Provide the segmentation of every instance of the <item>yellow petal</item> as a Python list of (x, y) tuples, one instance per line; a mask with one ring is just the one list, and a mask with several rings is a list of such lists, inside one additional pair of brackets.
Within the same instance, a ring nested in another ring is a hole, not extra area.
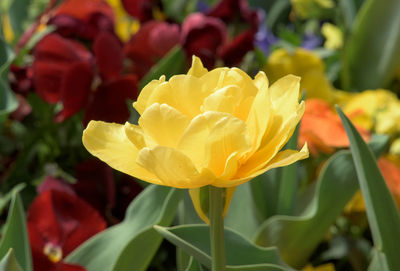
[(209, 111), (199, 115), (194, 118), (191, 122), (182, 136), (177, 148), (189, 157), (192, 158), (191, 159), (198, 169), (206, 167), (205, 154), (205, 147), (207, 139), (212, 129), (216, 124), (220, 120), (229, 115), (225, 113)]
[(264, 73), (260, 72), (255, 78), (256, 84), (259, 88), (259, 91), (256, 96), (250, 109), (246, 122), (251, 140), (252, 144), (252, 151), (247, 155), (252, 155), (258, 148), (264, 135), (268, 125), (271, 115), (271, 103), (270, 98), (268, 94), (268, 80)]
[(296, 127), (304, 112), (305, 107), (304, 102), (301, 102), (296, 111), (292, 113), (289, 119), (284, 122), (280, 116), (273, 116), (273, 119), (269, 121), (271, 123), (267, 129), (263, 138), (260, 144), (260, 148), (246, 161), (238, 171), (238, 175), (243, 177), (265, 166), (278, 152), (291, 137)]
[(203, 104), (201, 107), (201, 112), (210, 111), (224, 112), (232, 114), (234, 113), (238, 104), (241, 100), (241, 89), (234, 85), (229, 85), (222, 88), (213, 93), (206, 98), (205, 99)]
[(237, 68), (231, 68), (233, 69), (225, 68), (218, 68), (209, 72), (201, 77), (204, 85), (205, 91), (209, 91), (211, 93), (219, 89), (229, 85), (234, 85), (240, 88), (242, 91), (243, 98), (250, 96), (254, 96), (257, 94), (258, 90), (253, 81), (251, 77), (241, 70)]
[[(235, 174), (239, 157), (250, 148), (250, 145), (247, 134), (246, 126), (244, 122), (226, 113), (209, 111), (194, 118), (183, 135), (179, 143), (177, 148), (189, 157), (190, 157), (198, 169), (204, 168), (208, 168), (217, 176), (224, 179)], [(236, 159), (231, 161), (230, 159)]]
[(200, 77), (207, 73), (208, 71), (203, 65), (200, 59), (200, 58), (197, 57), (193, 55), (192, 60), (192, 65), (187, 74), (190, 75), (197, 77)]
[(140, 115), (143, 113), (146, 108), (147, 107), (153, 103), (154, 102), (149, 101), (149, 99), (153, 94), (156, 90), (158, 86), (159, 86), (165, 82), (165, 77), (166, 76), (162, 75), (159, 80), (153, 80), (146, 85), (141, 91), (136, 102), (133, 103), (133, 106)]
[(236, 173), (239, 167), (239, 157), (238, 152), (233, 152), (227, 159), (225, 163), (224, 170), (224, 172), (220, 175), (218, 179), (221, 180), (228, 180), (232, 178)]
[(139, 151), (139, 154), (136, 161), (140, 165), (157, 176), (161, 181), (163, 185), (179, 188), (195, 188), (207, 185), (213, 182), (215, 178), (209, 170), (205, 169), (198, 171), (190, 159), (190, 158), (181, 152), (175, 149), (162, 146), (158, 146), (152, 149), (146, 147)]
[(288, 118), (292, 113), (296, 111), (296, 107), (297, 107), (299, 103), (300, 85), (300, 77), (292, 75), (287, 75), (276, 81), (269, 89), (272, 105), (275, 114), (279, 114), (285, 118)]
[[(206, 224), (210, 224), (210, 222), (208, 216), (207, 217), (209, 207), (208, 202), (204, 202), (204, 200), (201, 196), (202, 190), (202, 188), (192, 188), (190, 189), (189, 190), (189, 194), (193, 204), (193, 206), (196, 212), (199, 216)], [(208, 194), (208, 187), (205, 187), (207, 192)], [(206, 204), (207, 206), (203, 205)]]
[(227, 159), (234, 153), (237, 152), (239, 156), (250, 149), (251, 145), (249, 141), (247, 129), (246, 125), (243, 121), (232, 116), (228, 115), (220, 120), (212, 129), (206, 141), (205, 149), (206, 153), (205, 159), (207, 166), (216, 176), (220, 176), (224, 173)]
[(257, 176), (258, 176), (271, 169), (284, 166), (289, 165), (299, 160), (303, 159), (308, 158), (309, 154), (307, 145), (306, 143), (300, 151), (290, 150), (285, 150), (280, 152), (266, 165), (262, 168), (250, 173), (249, 175), (242, 177), (235, 178), (227, 182), (214, 182), (213, 185), (219, 187), (231, 187), (239, 185), (244, 183), (252, 179)]
[(161, 104), (155, 103), (149, 107), (144, 111), (142, 115), (139, 119), (139, 125), (143, 130), (145, 134), (149, 136), (156, 141), (158, 145), (166, 146), (171, 147), (175, 147), (179, 141), (183, 133), (188, 125), (190, 121), (188, 117), (184, 115), (174, 108), (166, 104)]
[(244, 121), (246, 121), (247, 118), (255, 97), (251, 96), (249, 96), (247, 97), (242, 99), (238, 106), (236, 108), (234, 114), (234, 116)]
[(134, 144), (130, 141), (126, 135), (124, 126), (119, 124), (111, 123), (107, 123), (99, 121), (91, 121), (83, 133), (83, 143), (85, 147), (89, 152), (115, 169), (145, 181), (156, 184), (160, 184), (161, 182), (156, 176), (137, 164), (135, 161), (138, 154), (138, 150)]
[(234, 187), (226, 187), (225, 192), (225, 203), (223, 212), (223, 216), (225, 217), (227, 213), (232, 199), (237, 186), (232, 186)]
[(258, 91), (265, 89), (268, 89), (269, 85), (269, 81), (266, 75), (263, 71), (259, 71), (255, 77), (253, 81), (255, 86), (257, 87)]
[(274, 157), (268, 164), (264, 169), (266, 170), (264, 172), (273, 168), (281, 167), (289, 165), (299, 160), (301, 160), (309, 157), (309, 153), (307, 143), (305, 143), (305, 144), (300, 151), (292, 150), (285, 150), (280, 152), (276, 155)]
[(138, 150), (142, 149), (142, 148), (146, 147), (145, 136), (144, 132), (143, 131), (139, 126), (126, 122), (124, 126), (126, 136), (135, 146)]
[[(148, 97), (146, 103), (146, 108), (155, 103), (163, 104), (164, 103), (169, 105), (175, 108), (183, 114), (187, 115), (188, 117), (192, 118), (200, 113), (200, 107), (204, 99), (208, 94), (203, 91), (202, 85), (202, 80), (196, 77), (188, 75), (178, 75), (171, 77), (169, 81), (159, 85), (153, 89), (152, 93)], [(140, 100), (141, 96), (140, 94), (138, 100)]]
[[(208, 198), (209, 200), (208, 194), (208, 187), (203, 187), (205, 188), (197, 188), (189, 189), (189, 194), (193, 203), (195, 210), (199, 216), (205, 223), (209, 224), (210, 222), (208, 216), (209, 205)], [(233, 196), (236, 189), (236, 187), (229, 187), (225, 189), (224, 197), (224, 201), (223, 216), (225, 217), (227, 213)], [(204, 195), (204, 193), (207, 193), (207, 195)]]

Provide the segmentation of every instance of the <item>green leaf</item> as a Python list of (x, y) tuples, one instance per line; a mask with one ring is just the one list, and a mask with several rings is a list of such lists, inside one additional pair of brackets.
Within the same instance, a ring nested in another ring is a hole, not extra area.
[[(282, 178), (280, 182), (279, 195), (277, 210), (278, 214), (287, 215), (292, 215), (294, 210), (296, 199), (299, 179), (298, 181), (297, 168), (299, 164), (295, 163), (288, 166), (282, 168)], [(298, 125), (293, 135), (287, 144), (287, 149), (297, 149), (297, 141), (299, 130)]]
[(372, 152), (365, 143), (351, 122), (344, 114), (338, 106), (337, 109), (338, 113), (341, 118), (350, 142), (350, 146), (354, 163), (356, 168), (359, 183), (366, 207), (367, 216), (373, 239), (375, 248), (380, 252), (384, 253), (385, 255), (389, 270), (400, 270), (400, 259), (399, 255), (400, 247), (400, 243), (393, 240), (400, 240), (400, 216), (394, 200), (377, 165), (376, 160)]
[(237, 187), (232, 199), (228, 212), (225, 218), (225, 226), (238, 232), (248, 239), (249, 239), (253, 236), (259, 225), (256, 215), (254, 211), (254, 205), (252, 197), (251, 188), (249, 182), (247, 182)]
[(159, 79), (160, 76), (165, 75), (167, 79), (176, 74), (182, 73), (184, 71), (186, 63), (186, 57), (182, 49), (178, 46), (173, 48), (170, 52), (155, 65), (151, 69), (141, 80), (139, 85), (142, 90), (144, 86), (152, 80)]
[[(298, 216), (284, 216), (280, 215), (274, 216), (263, 223), (255, 236), (256, 244), (264, 246), (277, 246), (285, 262), (296, 268), (300, 268), (304, 266), (314, 250), (325, 236), (329, 228), (340, 214), (347, 203), (358, 189), (355, 168), (349, 151), (340, 151), (331, 157), (326, 163), (322, 170), (317, 182), (314, 194), (308, 204), (302, 204), (300, 198), (296, 206), (306, 206), (297, 212)], [(386, 136), (379, 136), (374, 138), (372, 144), (376, 144), (380, 146), (384, 146), (388, 139)]]
[(268, 16), (266, 20), (267, 27), (272, 30), (276, 30), (279, 23), (280, 22), (286, 19), (289, 12), (290, 12), (291, 6), (290, 1), (288, 0), (280, 0), (274, 2), (269, 9)]
[(282, 176), (282, 168), (277, 168), (268, 171), (263, 174), (258, 176), (249, 182), (251, 187), (252, 195), (254, 203), (254, 211), (256, 212), (258, 220), (262, 222), (277, 213), (277, 208), (279, 192), (281, 176)]
[(384, 253), (380, 252), (375, 249), (373, 252), (373, 257), (371, 262), (368, 268), (368, 271), (390, 271), (390, 269), (388, 267), (386, 257)]
[(13, 195), (18, 193), (23, 189), (24, 189), (26, 185), (25, 183), (21, 183), (17, 185), (14, 188), (6, 194), (1, 196), (0, 201), (0, 213), (2, 212), (4, 208), (8, 205), (8, 202), (12, 199)]
[(10, 248), (7, 254), (1, 259), (0, 264), (0, 270), (3, 271), (23, 271), (23, 270), (18, 263), (14, 253), (13, 251), (14, 250)]
[(5, 226), (4, 234), (0, 242), (0, 258), (3, 258), (8, 252), (10, 248), (13, 248), (17, 260), (25, 271), (32, 271), (32, 265), (30, 248), (26, 225), (26, 220), (24, 211), (22, 203), (19, 194), (14, 194), (11, 203), (7, 219)]
[(28, 18), (28, 11), (31, 1), (32, 0), (13, 0), (11, 5), (8, 11), (10, 19), (10, 22), (14, 32), (17, 36), (21, 35), (24, 31), (25, 25), (24, 25)]
[[(282, 261), (276, 248), (263, 248), (255, 245), (235, 231), (225, 227), (225, 247), (227, 248), (226, 255), (227, 271), (232, 270), (241, 270), (245, 271), (250, 270), (258, 271), (269, 270), (293, 270)], [(200, 225), (194, 224), (192, 225), (184, 225), (168, 228), (155, 225), (154, 227), (161, 235), (174, 244), (178, 246), (194, 257), (200, 263), (209, 269), (211, 265), (209, 227), (208, 225)]]
[(153, 225), (157, 224), (167, 226), (172, 222), (178, 205), (183, 194), (183, 190), (175, 189), (162, 186), (150, 185), (131, 203), (126, 213), (126, 217), (121, 223), (107, 229), (88, 240), (66, 257), (65, 261), (82, 265), (89, 271), (95, 271), (99, 270), (106, 271), (116, 271), (145, 270), (150, 262), (162, 241), (162, 237), (153, 229)]
[(345, 45), (342, 75), (342, 84), (344, 89), (355, 91), (359, 91), (367, 89), (373, 89), (387, 86), (393, 78), (397, 69), (400, 65), (400, 1), (396, 0), (367, 0), (363, 5), (356, 18), (352, 33)]
[(7, 76), (8, 74), (8, 68), (13, 59), (14, 55), (12, 50), (5, 41), (0, 34), (0, 115), (8, 113), (16, 109), (18, 104), (18, 103), (14, 95), (10, 89)]
[(169, 18), (172, 18), (179, 23), (182, 23), (187, 15), (193, 12), (195, 12), (198, 0), (162, 0), (163, 5), (163, 9)]
[(204, 271), (204, 270), (201, 265), (201, 264), (196, 261), (193, 257), (190, 257), (189, 262), (186, 268), (185, 267), (185, 271)]

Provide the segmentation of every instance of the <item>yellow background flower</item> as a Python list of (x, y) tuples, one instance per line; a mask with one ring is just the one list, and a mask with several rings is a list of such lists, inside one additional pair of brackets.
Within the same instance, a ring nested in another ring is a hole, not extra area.
[(248, 181), (270, 169), (287, 165), (308, 156), (307, 145), (301, 151), (289, 150), (280, 151), (291, 136), (304, 111), (304, 102), (299, 103), (299, 84), (300, 78), (290, 75), (279, 80), (270, 87), (266, 75), (262, 72), (258, 73), (254, 80), (241, 70), (236, 68), (219, 68), (208, 72), (203, 66), (199, 58), (194, 57), (192, 67), (186, 75), (175, 75), (167, 82), (164, 76), (158, 80), (154, 80), (145, 86), (134, 105), (140, 116), (138, 125), (128, 123), (124, 125), (91, 120), (83, 135), (83, 142), (88, 151), (107, 163), (112, 167), (125, 173), (151, 183), (180, 188), (197, 188), (208, 185), (220, 187), (233, 187)]
[(394, 93), (388, 90), (380, 89), (375, 90), (367, 90), (360, 93), (350, 95), (347, 100), (342, 101), (343, 103), (342, 108), (345, 113), (355, 115), (352, 119), (356, 124), (360, 125), (369, 130), (372, 130), (380, 134), (397, 135), (400, 133), (400, 101)]
[(314, 52), (300, 48), (295, 49), (292, 53), (284, 48), (273, 51), (273, 52), (268, 59), (264, 69), (269, 79), (273, 82), (288, 74), (293, 74), (301, 77), (301, 82), (300, 86), (301, 90), (306, 92), (306, 98), (317, 98), (322, 99), (330, 103), (334, 101), (334, 88), (328, 79), (325, 75), (325, 71), (324, 64), (320, 57)]
[(291, 0), (291, 2), (293, 9), (298, 16), (303, 19), (314, 18), (323, 18), (327, 16), (327, 12), (333, 8), (334, 8), (335, 4), (335, 2), (331, 0)]
[(322, 26), (321, 31), (326, 40), (324, 44), (324, 47), (328, 49), (334, 50), (339, 49), (343, 46), (343, 34), (341, 30), (336, 26), (332, 24), (328, 23), (324, 23)]
[(329, 263), (330, 264), (325, 264), (315, 267), (311, 266), (313, 265), (307, 265), (304, 269), (303, 267), (302, 271), (335, 271), (335, 268), (333, 264)]

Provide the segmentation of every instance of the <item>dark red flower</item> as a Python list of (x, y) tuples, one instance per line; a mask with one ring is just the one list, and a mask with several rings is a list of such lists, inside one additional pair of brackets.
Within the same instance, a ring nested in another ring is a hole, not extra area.
[(115, 177), (113, 171), (108, 165), (101, 161), (96, 159), (91, 159), (80, 163), (76, 166), (75, 171), (76, 182), (72, 184), (68, 183), (61, 179), (49, 176), (41, 183), (37, 190), (39, 194), (43, 193), (50, 190), (55, 190), (77, 196), (93, 207), (106, 219), (109, 224), (114, 224), (120, 221), (124, 218), (125, 212), (128, 206), (135, 197), (142, 191), (142, 187), (132, 177), (122, 174)]
[(217, 57), (217, 51), (225, 44), (227, 37), (227, 31), (224, 23), (219, 19), (207, 16), (201, 13), (195, 13), (188, 16), (183, 23), (182, 28), (181, 37), (182, 45), (189, 59), (193, 55), (200, 57), (203, 63), (208, 69), (212, 68)]
[(237, 21), (244, 23), (250, 24), (250, 27), (254, 29), (258, 27), (260, 20), (258, 13), (256, 10), (250, 8), (246, 0), (222, 0), (215, 6), (206, 13), (209, 16), (215, 17), (220, 19), (227, 23), (231, 23)]
[(253, 30), (248, 30), (235, 37), (232, 41), (221, 47), (219, 54), (220, 58), (224, 61), (225, 65), (229, 66), (233, 66), (238, 64), (242, 60), (246, 53), (253, 50), (254, 48), (255, 34), (257, 33)]
[(47, 191), (51, 190), (55, 190), (63, 192), (76, 196), (76, 194), (72, 188), (71, 185), (61, 179), (50, 176), (46, 176), (45, 180), (38, 186), (37, 190), (38, 194), (41, 194), (46, 192)]
[(213, 67), (216, 59), (222, 59), (225, 65), (232, 66), (239, 64), (246, 53), (254, 49), (254, 42), (260, 21), (260, 17), (257, 11), (249, 7), (247, 1), (243, 0), (222, 0), (205, 14), (196, 13), (188, 16), (183, 23), (182, 32), (182, 45), (186, 52), (189, 58), (193, 55), (200, 57), (205, 65), (209, 69)]
[(46, 271), (61, 270), (66, 270), (71, 271), (75, 270), (80, 271), (85, 269), (76, 265), (65, 264), (62, 259), (76, 248), (87, 239), (105, 229), (107, 225), (96, 210), (78, 197), (71, 194), (56, 190), (48, 190), (37, 197), (30, 206), (28, 213), (27, 223), (33, 259), (34, 270)]
[(98, 87), (87, 106), (84, 118), (85, 127), (90, 120), (100, 120), (110, 122), (123, 123), (128, 120), (130, 113), (127, 103), (128, 100), (134, 100), (137, 95), (137, 80), (135, 75), (124, 75), (116, 79), (110, 80), (103, 83)]
[(75, 169), (77, 182), (71, 185), (71, 187), (79, 197), (83, 199), (102, 214), (104, 218), (109, 218), (111, 211), (114, 207), (116, 198), (115, 195), (115, 183), (112, 169), (106, 164), (96, 159), (91, 159), (78, 164)]
[(154, 13), (158, 11), (158, 12), (162, 10), (162, 4), (160, 0), (122, 0), (122, 3), (126, 11), (132, 16), (136, 18), (141, 22), (145, 22), (154, 19)]
[(81, 163), (76, 167), (76, 174), (77, 182), (71, 186), (76, 194), (87, 202), (93, 207), (97, 209), (108, 221), (111, 224), (121, 221), (124, 217), (126, 209), (133, 199), (142, 191), (142, 187), (131, 177), (124, 174), (116, 176), (115, 179), (112, 169), (106, 164), (96, 159), (92, 159)]
[(114, 20), (115, 20), (112, 8), (103, 0), (65, 0), (50, 14), (52, 15), (48, 23), (57, 26), (57, 32), (65, 37), (78, 37), (92, 40), (100, 33), (104, 31), (113, 32), (114, 24)]
[(142, 26), (136, 34), (132, 36), (132, 37), (125, 46), (124, 51), (126, 56), (131, 60), (130, 67), (131, 72), (138, 75), (139, 78), (143, 77), (157, 61), (161, 59), (166, 54), (176, 45), (179, 43), (179, 29), (178, 25), (160, 21), (149, 21)]
[(52, 103), (60, 102), (64, 77), (75, 64), (81, 62), (89, 66), (92, 59), (90, 52), (82, 45), (72, 40), (68, 40), (63, 38), (57, 34), (49, 34), (42, 39), (36, 46), (34, 50), (33, 75), (33, 83), (35, 90), (39, 96), (47, 102)]
[(32, 68), (28, 66), (24, 67), (20, 67), (15, 65), (11, 65), (10, 67), (9, 78), (10, 86), (12, 90), (16, 93), (22, 94), (23, 95), (27, 95), (33, 88), (33, 84), (32, 80), (33, 76)]
[(96, 36), (93, 46), (94, 56), (81, 44), (69, 39), (64, 38), (57, 34), (50, 34), (43, 38), (37, 45), (34, 51), (33, 78), (35, 89), (39, 96), (49, 103), (62, 103), (63, 109), (56, 117), (57, 122), (63, 121), (83, 108), (87, 108), (84, 120), (85, 125), (91, 120), (101, 120), (122, 123), (128, 119), (130, 114), (126, 104), (127, 99), (135, 100), (137, 93), (137, 80), (135, 75), (122, 75), (123, 69), (123, 51), (121, 43), (113, 33), (103, 32)]

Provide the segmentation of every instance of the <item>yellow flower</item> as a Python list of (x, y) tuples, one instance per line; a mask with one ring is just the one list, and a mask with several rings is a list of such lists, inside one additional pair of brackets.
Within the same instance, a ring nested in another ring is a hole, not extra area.
[(295, 12), (299, 17), (303, 19), (314, 18), (322, 18), (326, 17), (327, 12), (334, 7), (335, 3), (331, 0), (291, 0), (292, 7)]
[(299, 78), (291, 75), (284, 77), (269, 87), (268, 80), (263, 72), (258, 73), (254, 80), (241, 70), (236, 68), (218, 68), (209, 72), (203, 66), (199, 58), (194, 57), (191, 69), (187, 74), (172, 76), (168, 82), (164, 76), (146, 85), (133, 105), (140, 115), (138, 125), (126, 123), (124, 125), (99, 121), (91, 121), (83, 133), (83, 143), (87, 150), (117, 170), (151, 183), (179, 188), (198, 188), (208, 185), (219, 187), (233, 187), (248, 181), (270, 169), (287, 165), (308, 157), (308, 150), (306, 144), (301, 151), (291, 150), (280, 151), (291, 136), (304, 111), (304, 102), (299, 103)]
[(0, 14), (0, 16), (2, 20), (2, 30), (4, 37), (5, 40), (10, 43), (11, 42), (13, 41), (15, 37), (13, 29), (12, 29), (9, 16), (5, 14)]
[(400, 134), (400, 102), (396, 95), (388, 90), (378, 89), (376, 90), (367, 90), (350, 96), (347, 101), (346, 100), (342, 106), (345, 113), (351, 114), (355, 117), (351, 119), (357, 124), (368, 130), (373, 130), (378, 133), (392, 135)]
[(343, 45), (343, 34), (341, 30), (336, 26), (332, 24), (328, 23), (324, 23), (322, 26), (321, 31), (326, 40), (324, 44), (324, 48), (333, 50), (340, 49)]
[(118, 36), (121, 40), (125, 42), (129, 40), (132, 35), (136, 33), (139, 29), (140, 25), (139, 21), (133, 18), (127, 14), (122, 4), (121, 0), (106, 0), (107, 2), (112, 8), (115, 14), (116, 19), (115, 22), (115, 31)]
[(335, 268), (333, 264), (329, 263), (330, 264), (325, 264), (315, 267), (311, 266), (313, 265), (307, 265), (304, 269), (303, 267), (302, 271), (335, 271)]
[(325, 75), (324, 66), (323, 62), (317, 54), (311, 51), (300, 48), (295, 49), (294, 53), (282, 48), (272, 52), (268, 59), (264, 69), (269, 79), (273, 82), (285, 75), (292, 74), (299, 76), (302, 78), (300, 86), (301, 90), (306, 92), (306, 98), (317, 98), (322, 99), (330, 103), (332, 103), (334, 99), (334, 88)]
[(400, 137), (397, 138), (391, 143), (389, 151), (390, 154), (395, 155), (400, 157)]

